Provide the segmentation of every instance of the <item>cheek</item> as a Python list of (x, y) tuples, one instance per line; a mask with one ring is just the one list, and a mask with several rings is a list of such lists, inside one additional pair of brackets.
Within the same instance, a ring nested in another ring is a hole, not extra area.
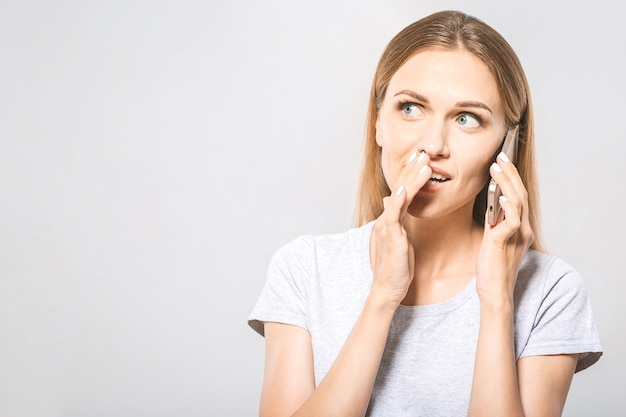
[(492, 162), (491, 159), (481, 158), (480, 160), (476, 160), (471, 163), (466, 165), (464, 171), (466, 179), (466, 184), (469, 185), (471, 184), (472, 192), (474, 191), (479, 192), (486, 183), (489, 177), (489, 168)]
[(489, 168), (492, 162), (491, 160), (486, 160), (479, 164), (476, 174), (477, 178), (479, 178), (481, 182), (481, 183), (485, 183), (489, 177)]
[[(487, 195), (486, 192), (487, 184), (490, 179), (489, 168), (492, 162), (490, 159), (478, 164), (474, 174), (474, 178), (470, 186), (469, 183), (467, 188), (470, 193), (468, 196), (474, 199), (474, 205), (476, 205), (476, 199), (482, 196), (485, 200)], [(486, 200), (483, 202), (478, 202), (480, 208), (482, 204), (486, 204)], [(484, 191), (484, 194), (480, 194)], [(486, 209), (486, 206), (482, 209)]]
[(383, 172), (387, 185), (392, 189), (404, 165), (404, 162), (415, 147), (411, 140), (407, 140), (408, 134), (400, 129), (388, 123), (379, 125), (376, 135), (377, 142), (381, 149), (381, 164)]
[(383, 147), (381, 153), (381, 165), (384, 177), (387, 184), (392, 189), (394, 184), (399, 174), (399, 170), (395, 168), (398, 165), (394, 162), (395, 160), (394, 156), (387, 151), (387, 148)]

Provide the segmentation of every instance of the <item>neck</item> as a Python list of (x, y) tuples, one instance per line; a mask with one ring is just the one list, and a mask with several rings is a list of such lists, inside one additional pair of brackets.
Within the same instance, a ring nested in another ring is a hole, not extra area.
[(415, 251), (415, 279), (423, 279), (463, 275), (473, 275), (475, 271), (475, 264), (483, 233), (481, 226), (474, 221), (470, 211), (468, 216), (466, 209), (462, 213), (458, 212), (441, 218), (424, 220), (408, 216), (405, 225), (408, 237)]

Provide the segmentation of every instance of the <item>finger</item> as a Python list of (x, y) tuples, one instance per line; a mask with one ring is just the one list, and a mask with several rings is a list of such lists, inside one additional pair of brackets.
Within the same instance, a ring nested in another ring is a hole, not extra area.
[(430, 179), (432, 172), (432, 168), (427, 164), (427, 160), (425, 163), (420, 165), (418, 171), (408, 178), (404, 184), (407, 191), (407, 193), (411, 200)]
[[(515, 168), (509, 163), (494, 162), (490, 168), (490, 173), (492, 177), (497, 183), (501, 191), (503, 196), (517, 206), (520, 213), (525, 199), (518, 191), (513, 182), (512, 177), (519, 176)], [(507, 171), (505, 172), (502, 165), (506, 165)]]
[(403, 227), (400, 222), (400, 214), (405, 194), (403, 185), (401, 187), (389, 196), (383, 198), (383, 203), (384, 209), (380, 216), (376, 220), (374, 228), (374, 234), (378, 240), (397, 239), (402, 236)]
[[(524, 203), (528, 199), (527, 192), (526, 188), (516, 167), (509, 159), (505, 153), (501, 152), (497, 158), (497, 163), (498, 165), (506, 175), (506, 176), (522, 203)], [(513, 194), (509, 192), (509, 196), (512, 198)]]
[(530, 227), (528, 199), (528, 192), (515, 165), (512, 164), (505, 153), (500, 153), (497, 159), (500, 163), (502, 170), (506, 173), (509, 180), (515, 191), (516, 196), (511, 193), (506, 194), (509, 198), (515, 200), (513, 201), (519, 200), (519, 205), (520, 215), (522, 222), (522, 227), (528, 229), (529, 235), (532, 234)]
[(406, 191), (404, 186), (400, 185), (391, 196), (385, 197), (383, 201), (385, 205), (385, 209), (382, 216), (385, 224), (387, 227), (394, 226), (400, 226), (401, 220), (402, 209), (406, 196)]
[(528, 217), (528, 211), (525, 207), (520, 213), (518, 206), (509, 201), (506, 197), (501, 196), (500, 201), (503, 208), (504, 216), (502, 229), (502, 235), (497, 238), (502, 242), (514, 243), (516, 247), (521, 248), (525, 251), (531, 246), (534, 240), (534, 235)]
[(407, 183), (416, 175), (424, 164), (426, 154), (423, 152), (419, 154), (416, 151), (411, 154), (403, 164), (400, 173), (397, 178), (395, 184), (389, 186), (396, 191), (401, 185), (406, 188)]
[(502, 209), (503, 217), (501, 224), (504, 226), (500, 229), (503, 233), (502, 238), (507, 241), (514, 235), (519, 232), (522, 222), (520, 208), (516, 203), (510, 200), (504, 195), (499, 198)]
[[(501, 210), (499, 214), (495, 225), (490, 225), (488, 221), (488, 212), (485, 213), (485, 236), (490, 236), (490, 238), (499, 248), (504, 249), (513, 235), (515, 234), (519, 227), (519, 217), (515, 214), (517, 211), (514, 205), (505, 197), (501, 196), (499, 199)], [(515, 218), (517, 220), (517, 227)]]
[(421, 152), (415, 163), (407, 173), (403, 183), (408, 197), (405, 200), (404, 210), (408, 209), (409, 205), (422, 187), (428, 182), (432, 173), (432, 170), (429, 165), (430, 159), (428, 155), (424, 152)]
[(499, 197), (500, 204), (502, 208), (502, 222), (504, 222), (514, 231), (518, 229), (521, 225), (521, 214), (518, 206), (508, 199), (506, 196), (503, 195)]
[[(424, 151), (418, 154), (416, 150), (409, 156), (403, 164), (400, 173), (395, 181), (395, 184), (389, 184), (392, 190), (391, 199), (394, 195), (402, 186), (402, 191), (406, 193), (403, 202), (404, 204), (400, 212), (391, 216), (390, 220), (396, 218), (399, 222), (408, 209), (408, 207), (419, 190), (427, 182), (430, 177), (430, 167), (428, 167), (430, 159)], [(387, 210), (386, 204), (383, 200), (384, 209)]]

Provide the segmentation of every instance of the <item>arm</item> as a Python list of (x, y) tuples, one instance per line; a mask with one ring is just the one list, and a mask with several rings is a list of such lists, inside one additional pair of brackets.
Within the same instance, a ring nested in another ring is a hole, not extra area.
[(528, 216), (528, 202), (526, 190), (514, 166), (500, 155), (497, 162), (491, 167), (491, 174), (501, 187), (505, 196), (502, 205), (505, 215), (494, 227), (485, 222), (485, 231), (477, 265), (477, 289), (480, 301), (480, 325), (470, 403), (469, 416), (524, 416), (529, 417), (560, 416), (576, 365), (577, 355), (536, 356), (522, 359), (516, 364), (514, 340), (514, 312), (513, 293), (518, 272), (522, 260), (533, 240), (533, 235)]
[(513, 337), (512, 314), (481, 306), (481, 320), (470, 406), (470, 416), (483, 416), (496, 415), (536, 417), (554, 417), (561, 416), (569, 388), (575, 371), (578, 355), (533, 356), (522, 358), (516, 364)]
[(561, 416), (578, 360), (578, 353), (569, 355), (539, 356), (532, 356), (519, 359), (517, 365), (518, 377), (523, 408), (526, 416)]
[(305, 329), (283, 324), (273, 323), (266, 323), (266, 363), (261, 402), (261, 416), (361, 416), (365, 414), (384, 348), (388, 331), (394, 311), (387, 303), (381, 303), (369, 296), (364, 309), (332, 367), (316, 390), (314, 382), (313, 359), (310, 335)]
[(470, 409), (469, 416), (506, 416), (511, 417), (524, 416), (517, 375), (513, 337), (513, 322), (512, 305), (488, 306), (481, 302), (480, 315), (480, 327), (477, 346), (474, 373), (470, 401)]
[(427, 155), (419, 159), (416, 154), (409, 158), (400, 177), (396, 193), (384, 200), (385, 210), (377, 220), (372, 233), (370, 253), (373, 271), (373, 282), (361, 313), (335, 361), (317, 388), (315, 386), (311, 337), (306, 330), (285, 324), (267, 323), (265, 327), (266, 347), (266, 362), (261, 402), (261, 417), (298, 416), (324, 416), (361, 417), (365, 415), (386, 342), (392, 318), (398, 306), (407, 293), (414, 271), (414, 252), (403, 225), (403, 219), (409, 204), (417, 192), (430, 178)]
[(260, 408), (260, 417), (289, 415), (300, 407), (313, 392), (315, 388), (313, 369), (313, 356), (311, 342), (309, 334), (305, 329), (293, 325), (274, 323), (268, 323), (264, 324), (265, 332), (265, 367)]

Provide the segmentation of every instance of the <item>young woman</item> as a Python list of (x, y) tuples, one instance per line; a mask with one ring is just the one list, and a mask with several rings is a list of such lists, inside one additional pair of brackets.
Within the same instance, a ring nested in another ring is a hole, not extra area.
[[(573, 374), (595, 363), (601, 355), (601, 347), (581, 276), (565, 262), (544, 252), (538, 228), (538, 194), (535, 176), (533, 122), (528, 85), (517, 56), (503, 37), (483, 22), (459, 12), (447, 11), (434, 14), (405, 27), (388, 45), (379, 62), (371, 92), (359, 205), (361, 226), (338, 235), (300, 237), (278, 250), (270, 263), (266, 285), (248, 323), (266, 338), (265, 374), (260, 405), (262, 416), (561, 416)], [(502, 211), (495, 226), (486, 221), (486, 189), (491, 177), (500, 185)], [(519, 156), (515, 164), (500, 150), (507, 131), (519, 127)]]

